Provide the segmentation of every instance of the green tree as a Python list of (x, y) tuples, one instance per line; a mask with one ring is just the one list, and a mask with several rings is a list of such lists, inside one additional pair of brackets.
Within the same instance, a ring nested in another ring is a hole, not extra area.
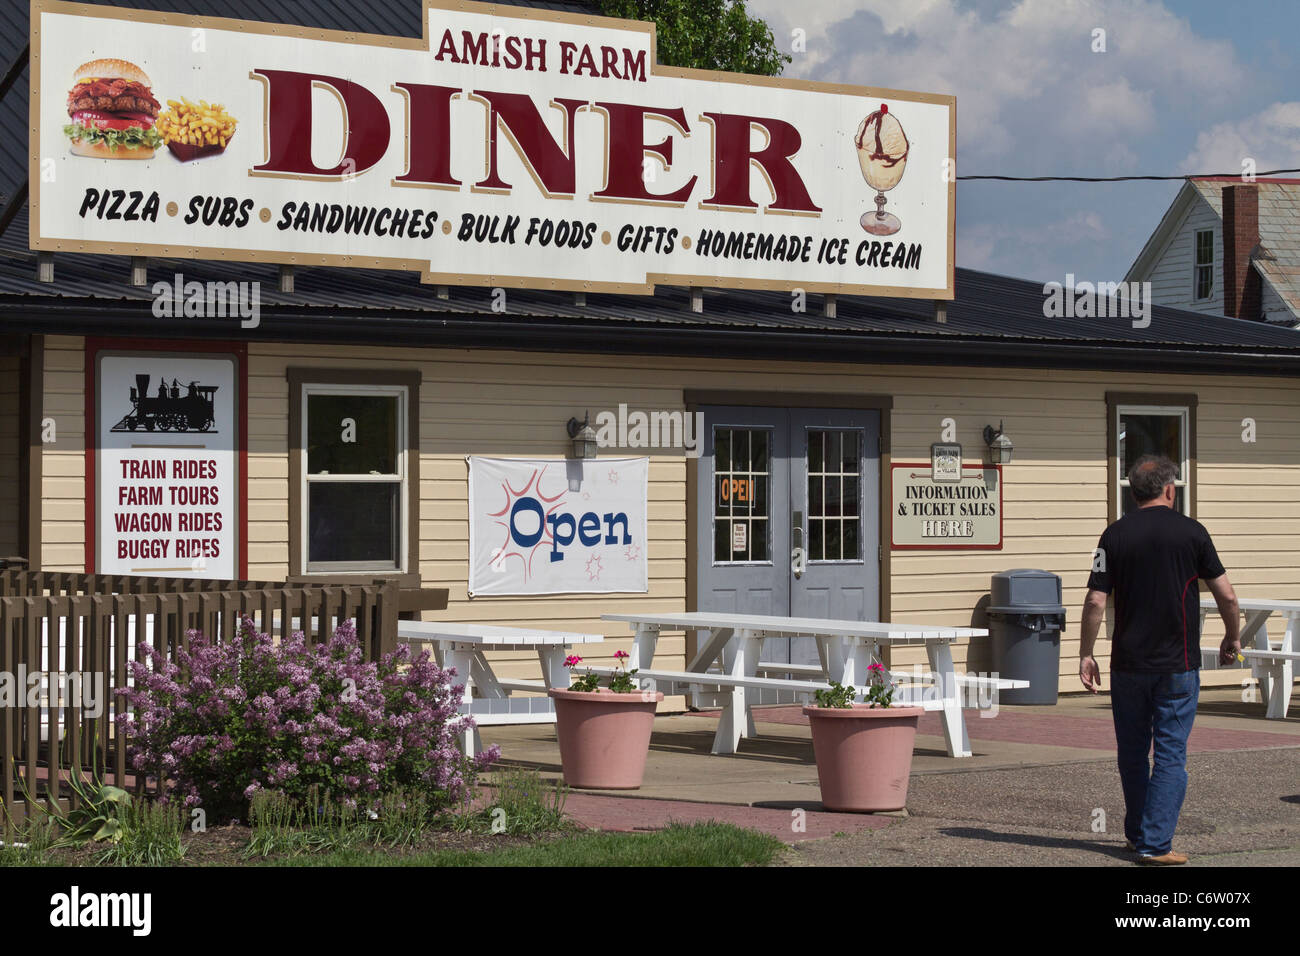
[(744, 0), (599, 0), (600, 12), (611, 17), (652, 21), (657, 25), (657, 60), (662, 65), (774, 76), (779, 75), (791, 58), (778, 51), (771, 30), (763, 20), (749, 15)]

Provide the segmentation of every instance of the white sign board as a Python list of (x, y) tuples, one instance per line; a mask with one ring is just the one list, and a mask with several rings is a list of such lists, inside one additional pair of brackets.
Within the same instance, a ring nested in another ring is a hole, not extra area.
[(232, 356), (195, 356), (158, 352), (120, 354), (105, 352), (98, 356), (97, 397), (98, 437), (96, 535), (98, 573), (238, 579), (238, 439), (236, 359)]
[(648, 591), (647, 525), (648, 459), (535, 460), (470, 457), (469, 462), (470, 552), (469, 593), (473, 596)]
[(892, 547), (899, 550), (926, 549), (1001, 550), (1003, 507), (1000, 465), (964, 465), (959, 482), (938, 482), (932, 474), (932, 462), (893, 462), (892, 466), (891, 537)]
[(284, 25), (35, 0), (32, 17), (31, 245), (34, 249), (416, 270), (433, 283), (650, 293), (658, 283), (949, 299), (954, 294), (955, 102), (952, 96), (670, 68), (655, 63), (652, 24), (450, 0), (427, 0), (422, 39), (349, 34)]

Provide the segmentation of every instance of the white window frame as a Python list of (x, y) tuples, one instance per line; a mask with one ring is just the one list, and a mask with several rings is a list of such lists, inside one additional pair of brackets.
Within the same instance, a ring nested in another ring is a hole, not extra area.
[[(406, 573), (409, 550), (409, 486), (407, 460), (408, 437), (407, 433), (409, 388), (404, 385), (370, 385), (315, 383), (303, 383), (300, 397), (301, 421), (300, 450), (300, 527), (304, 530), (300, 536), (300, 565), (306, 574), (343, 574)], [(371, 481), (388, 484), (399, 482), (399, 500), (397, 562), (309, 562), (310, 525), (309, 520), (311, 483), (333, 481), (354, 483)], [(396, 472), (387, 474), (347, 475), (311, 475), (308, 470), (309, 398), (314, 395), (330, 396), (355, 395), (370, 397), (393, 397), (397, 398)]]
[[(1192, 282), (1192, 302), (1206, 302), (1213, 299), (1215, 292), (1215, 229), (1193, 229)], [(1199, 242), (1199, 236), (1206, 233), (1210, 234), (1210, 256), (1208, 264), (1198, 262)], [(1210, 273), (1210, 279), (1209, 290), (1203, 298), (1198, 295), (1198, 285), (1199, 269), (1209, 267)]]
[(1130, 486), (1124, 467), (1124, 459), (1120, 452), (1120, 446), (1123, 439), (1122, 420), (1125, 414), (1179, 417), (1180, 459), (1177, 463), (1179, 467), (1179, 476), (1175, 481), (1175, 487), (1183, 489), (1183, 503), (1182, 512), (1190, 517), (1193, 490), (1190, 481), (1191, 411), (1189, 406), (1116, 404), (1114, 425), (1116, 473), (1113, 477), (1117, 484), (1116, 509), (1116, 518), (1123, 516), (1124, 493)]

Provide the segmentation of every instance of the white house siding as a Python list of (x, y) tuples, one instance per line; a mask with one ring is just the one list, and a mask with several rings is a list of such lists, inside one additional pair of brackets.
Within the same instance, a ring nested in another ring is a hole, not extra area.
[[(1145, 278), (1152, 283), (1152, 300), (1159, 305), (1222, 315), (1224, 306), (1222, 252), (1222, 226), (1217, 213), (1197, 195), (1173, 232), (1164, 249), (1159, 252), (1149, 273)], [(1214, 270), (1213, 285), (1210, 298), (1196, 301), (1194, 294), (1195, 232), (1203, 229), (1214, 229)]]
[[(687, 541), (686, 460), (678, 453), (650, 448), (649, 527), (650, 588), (648, 594), (469, 599), (466, 592), (468, 561), (467, 454), (563, 456), (567, 441), (562, 425), (572, 414), (628, 406), (647, 410), (684, 408), (684, 390), (695, 388), (893, 396), (891, 443), (893, 460), (925, 460), (945, 418), (954, 418), (969, 461), (979, 461), (984, 425), (1003, 421), (1015, 444), (1014, 462), (1004, 468), (1005, 546), (1001, 552), (905, 551), (891, 554), (891, 619), (967, 626), (995, 571), (1033, 566), (1062, 575), (1068, 616), (1062, 645), (1061, 689), (1077, 690), (1078, 623), (1093, 549), (1107, 519), (1106, 391), (1197, 393), (1199, 397), (1197, 503), (1239, 593), (1246, 597), (1300, 598), (1300, 573), (1293, 546), (1300, 529), (1300, 445), (1300, 382), (1280, 378), (1015, 369), (930, 368), (743, 361), (716, 356), (693, 358), (542, 354), (499, 351), (249, 344), (249, 573), (253, 578), (278, 579), (288, 572), (288, 367), (306, 366), (420, 369), (422, 376), (419, 443), (421, 460), (419, 568), (425, 586), (449, 588), (448, 619), (576, 628), (608, 635), (601, 657), (629, 644), (627, 629), (599, 620), (602, 612), (684, 611), (693, 544)], [(82, 358), (78, 339), (47, 341), (45, 413), (59, 416), (59, 443), (45, 452), (44, 534), (48, 569), (83, 569)], [(957, 648), (958, 660), (973, 670), (991, 667), (987, 639)], [(514, 654), (497, 664), (510, 677), (536, 677), (536, 659)], [(685, 641), (674, 635), (660, 644), (665, 665), (684, 665)], [(1206, 684), (1237, 683), (1241, 673), (1207, 673)], [(1242, 442), (1242, 418), (1256, 419), (1257, 441)], [(922, 661), (915, 652), (898, 652), (895, 666)], [(1204, 642), (1217, 643), (1222, 629), (1211, 623)], [(1104, 640), (1098, 650), (1105, 668), (1110, 646)]]

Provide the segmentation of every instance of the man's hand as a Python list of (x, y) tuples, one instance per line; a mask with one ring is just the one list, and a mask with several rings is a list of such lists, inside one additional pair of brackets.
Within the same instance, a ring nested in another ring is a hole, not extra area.
[(1225, 636), (1220, 648), (1218, 661), (1221, 666), (1231, 666), (1238, 663), (1237, 658), (1240, 651), (1240, 640)]
[(1101, 685), (1100, 668), (1094, 657), (1088, 655), (1080, 658), (1080, 678), (1084, 687), (1093, 693), (1097, 693)]

